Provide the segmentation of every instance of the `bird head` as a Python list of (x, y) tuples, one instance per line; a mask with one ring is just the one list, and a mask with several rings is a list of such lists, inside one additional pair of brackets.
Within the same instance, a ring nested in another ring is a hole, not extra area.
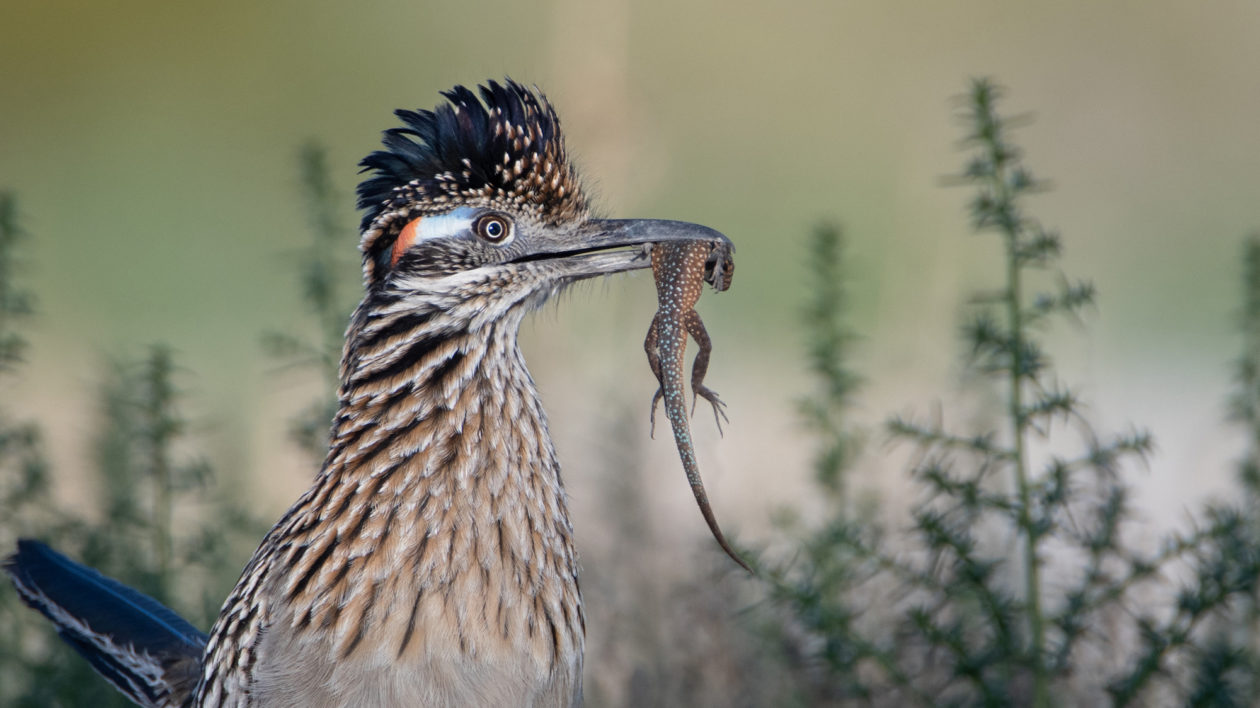
[(650, 243), (694, 239), (713, 243), (718, 270), (733, 249), (728, 239), (714, 229), (690, 223), (664, 220), (593, 218), (574, 166), (569, 162), (557, 114), (542, 94), (508, 79), (503, 85), (491, 80), (476, 93), (460, 85), (442, 94), (447, 100), (433, 110), (396, 111), (404, 125), (384, 131), (383, 150), (371, 153), (359, 164), (369, 176), (358, 187), (358, 205), (364, 212), (361, 247), (367, 290), (405, 297), (407, 292), (422, 292), (431, 297), (457, 294), (476, 284), (482, 292), (492, 287), (498, 300), (510, 303), (540, 302), (561, 287), (586, 278), (648, 267)]

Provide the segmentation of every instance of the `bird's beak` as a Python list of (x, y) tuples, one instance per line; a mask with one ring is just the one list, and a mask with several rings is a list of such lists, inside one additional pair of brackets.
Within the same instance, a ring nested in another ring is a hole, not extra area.
[(570, 275), (580, 278), (646, 268), (650, 266), (650, 244), (664, 242), (699, 241), (712, 243), (715, 254), (721, 254), (721, 260), (729, 261), (735, 246), (725, 235), (709, 227), (683, 221), (645, 219), (608, 219), (587, 221), (552, 244), (535, 249), (526, 259), (559, 259), (566, 262)]
[(733, 244), (725, 235), (711, 228), (701, 225), (682, 221), (647, 219), (610, 219), (589, 221), (580, 228), (578, 235), (585, 249), (612, 248), (673, 241), (710, 241), (714, 246), (733, 250)]

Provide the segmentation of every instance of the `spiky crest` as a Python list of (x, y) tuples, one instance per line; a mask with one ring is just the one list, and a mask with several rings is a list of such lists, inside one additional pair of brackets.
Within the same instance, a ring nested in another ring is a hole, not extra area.
[(389, 250), (403, 225), (416, 216), (444, 212), (458, 206), (485, 206), (536, 218), (551, 225), (584, 218), (588, 208), (575, 170), (568, 162), (558, 116), (543, 94), (508, 79), (503, 86), (493, 80), (478, 88), (481, 98), (462, 85), (442, 93), (448, 102), (430, 110), (396, 110), (405, 126), (385, 130), (382, 141), (385, 149), (369, 154), (359, 165), (369, 176), (358, 186), (358, 207), (364, 210), (361, 248), (369, 283), (377, 269), (387, 262)]

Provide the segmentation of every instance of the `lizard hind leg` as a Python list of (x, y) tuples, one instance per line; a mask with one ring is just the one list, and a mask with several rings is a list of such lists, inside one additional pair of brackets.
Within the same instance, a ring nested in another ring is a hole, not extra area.
[(687, 331), (697, 343), (698, 350), (692, 365), (691, 384), (694, 398), (691, 413), (694, 417), (695, 408), (700, 398), (704, 398), (713, 408), (716, 424), (720, 434), (724, 435), (722, 422), (730, 423), (725, 410), (726, 404), (720, 399), (717, 393), (702, 384), (707, 371), (712, 344), (711, 340), (697, 312), (693, 310), (685, 315), (684, 323)]
[(644, 342), (644, 348), (652, 371), (658, 382), (658, 387), (653, 396), (650, 409), (650, 438), (654, 438), (655, 417), (659, 403), (663, 397), (664, 385), (658, 347), (660, 336), (660, 317), (658, 313), (653, 319)]

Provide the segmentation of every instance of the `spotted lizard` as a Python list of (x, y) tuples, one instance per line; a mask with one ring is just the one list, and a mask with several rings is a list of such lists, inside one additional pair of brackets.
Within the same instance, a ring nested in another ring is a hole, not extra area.
[(719, 429), (726, 416), (723, 403), (715, 392), (703, 385), (712, 345), (701, 318), (694, 308), (707, 281), (719, 292), (730, 287), (734, 265), (730, 248), (705, 241), (678, 241), (652, 244), (651, 258), (658, 299), (658, 308), (647, 334), (644, 346), (651, 368), (659, 383), (651, 404), (651, 425), (654, 433), (656, 405), (663, 398), (681, 460), (696, 501), (711, 532), (722, 549), (737, 563), (751, 573), (751, 568), (729, 545), (714, 516), (700, 474), (689, 427), (683, 378), (687, 337), (692, 336), (700, 347), (692, 366), (691, 383), (694, 396), (692, 412), (700, 397), (712, 405)]

